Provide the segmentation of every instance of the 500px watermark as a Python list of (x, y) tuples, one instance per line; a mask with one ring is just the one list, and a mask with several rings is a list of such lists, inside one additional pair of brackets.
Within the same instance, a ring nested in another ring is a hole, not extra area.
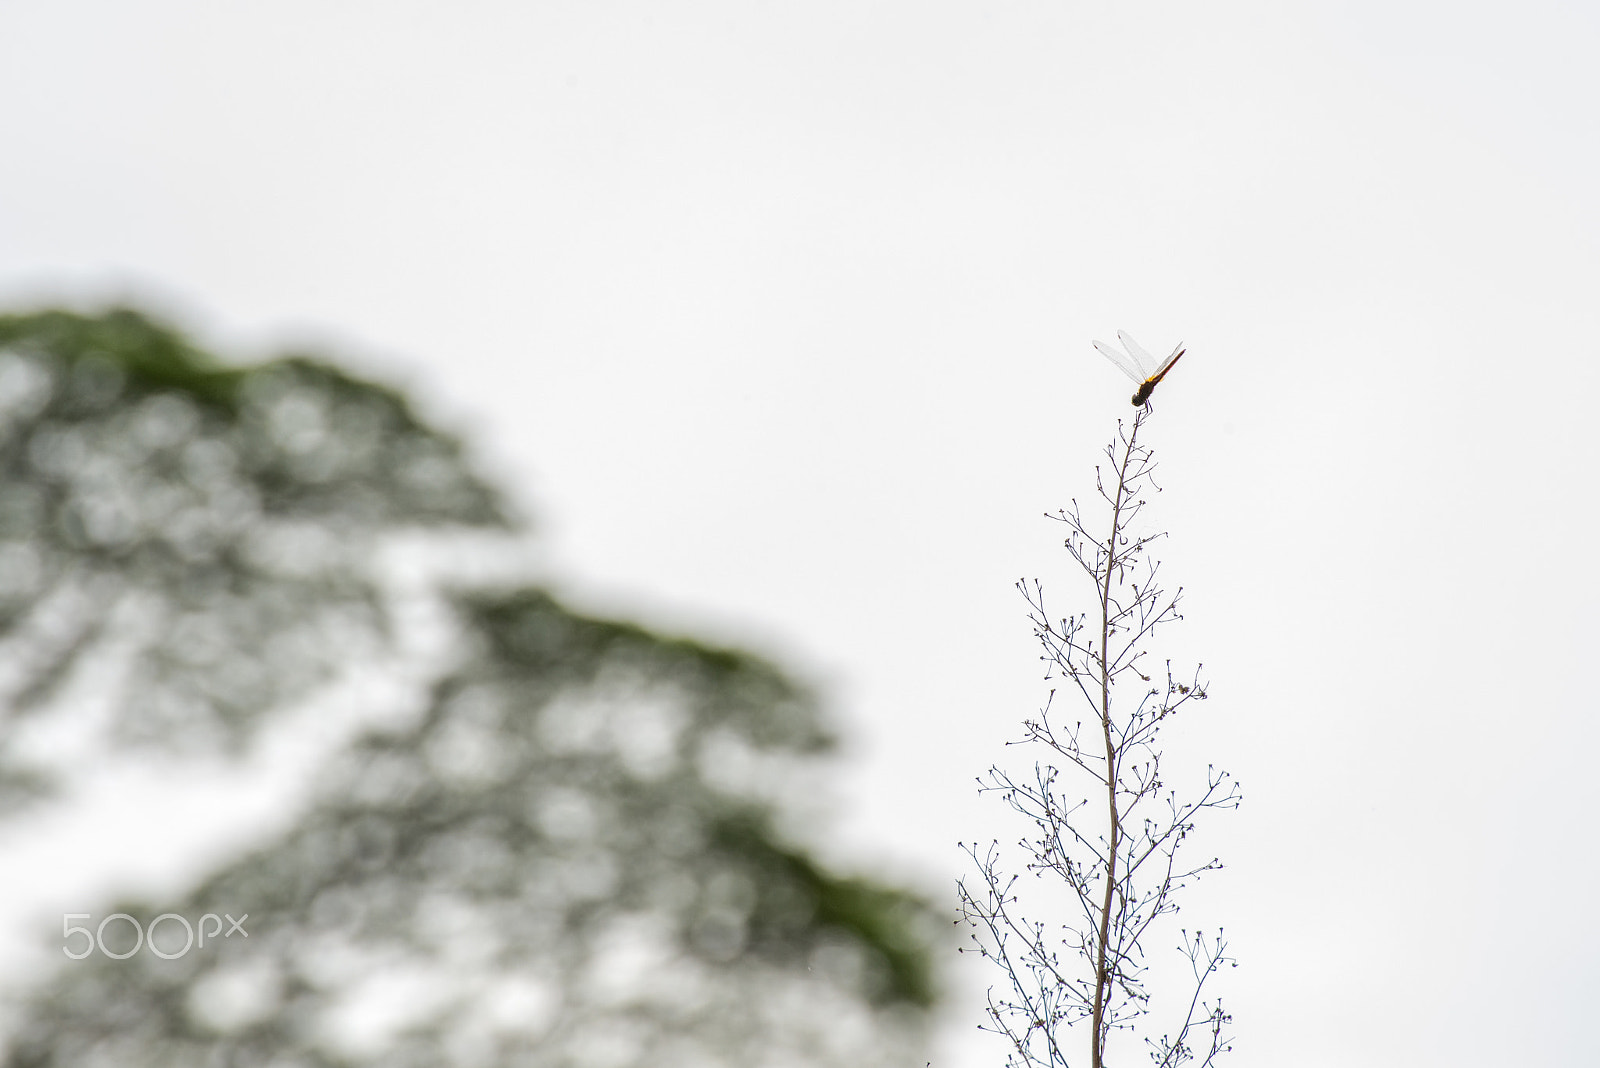
[[(187, 919), (177, 913), (166, 913), (156, 917), (145, 928), (132, 916), (126, 913), (116, 913), (104, 917), (92, 932), (88, 927), (72, 924), (75, 919), (91, 919), (93, 914), (63, 914), (63, 933), (64, 943), (79, 933), (84, 936), (83, 948), (77, 952), (68, 944), (61, 946), (64, 953), (69, 959), (80, 960), (89, 956), (98, 948), (105, 956), (119, 960), (131, 957), (146, 945), (150, 952), (163, 959), (176, 959), (185, 955), (196, 943), (196, 930)], [(236, 932), (248, 938), (248, 933), (242, 925), (250, 914), (244, 914), (236, 920), (225, 912), (221, 918), (210, 912), (200, 917), (198, 925), (198, 946), (203, 948), (208, 937), (207, 920), (215, 924), (209, 935), (214, 941), (217, 936), (230, 937)], [(107, 925), (117, 920), (125, 921), (132, 929), (133, 945), (119, 952), (107, 947), (105, 936)], [(181, 949), (161, 948), (156, 943), (157, 927), (164, 923), (181, 925), (185, 939)], [(229, 925), (225, 933), (222, 926), (225, 917)]]

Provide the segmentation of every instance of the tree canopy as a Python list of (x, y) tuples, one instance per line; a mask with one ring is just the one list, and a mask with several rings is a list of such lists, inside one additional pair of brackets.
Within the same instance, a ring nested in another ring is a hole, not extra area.
[[(337, 749), (292, 827), (211, 873), (182, 901), (107, 903), (145, 925), (159, 913), (251, 915), (248, 938), (219, 938), (169, 959), (145, 950), (121, 960), (96, 953), (41, 979), (11, 1038), (7, 1065), (510, 1065), (918, 1064), (932, 985), (930, 908), (909, 891), (828, 871), (781, 831), (786, 770), (824, 756), (834, 743), (813, 694), (760, 657), (573, 611), (543, 588), (440, 583), (431, 593), (452, 624), (447, 650), (415, 699)], [(237, 755), (269, 721), (393, 638), (394, 591), (374, 548), (406, 530), (518, 530), (505, 496), (474, 473), (459, 442), (421, 421), (401, 395), (303, 355), (229, 367), (134, 310), (90, 317), (58, 311), (0, 318), (0, 618), (7, 730), (0, 734), (0, 769), (14, 805), (44, 796), (61, 773), (29, 740), (30, 724), (68, 713), (96, 694), (113, 745)]]

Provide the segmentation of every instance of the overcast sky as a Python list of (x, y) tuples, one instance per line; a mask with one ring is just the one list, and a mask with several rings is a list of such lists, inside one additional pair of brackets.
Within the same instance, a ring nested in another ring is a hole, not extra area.
[[(1089, 346), (1123, 328), (1157, 352), (1188, 342), (1149, 427), (1165, 490), (1147, 512), (1188, 619), (1163, 636), (1162, 656), (1206, 663), (1213, 699), (1178, 724), (1185, 749), (1237, 772), (1247, 803), (1202, 840), (1228, 863), (1183, 918), (1228, 927), (1243, 966), (1226, 977), (1239, 1038), (1233, 1066), (1576, 1064), (1592, 1058), (1600, 953), (1597, 891), (1595, 431), (1600, 155), (1599, 8), (1572, 3), (614, 3), (50, 2), (0, 4), (0, 305), (136, 299), (240, 359), (307, 342), (417, 391), (430, 415), (465, 433), (539, 518), (540, 565), (576, 603), (759, 648), (820, 685), (850, 746), (829, 856), (841, 865), (879, 863), (952, 902), (961, 840), (1023, 834), (973, 783), (1046, 692), (1015, 580), (1039, 576), (1062, 611), (1089, 604), (1044, 513), (1091, 494), (1097, 453), (1131, 412), (1128, 383)], [(1004, 1058), (984, 1036), (970, 972), (938, 1064), (975, 1068)]]

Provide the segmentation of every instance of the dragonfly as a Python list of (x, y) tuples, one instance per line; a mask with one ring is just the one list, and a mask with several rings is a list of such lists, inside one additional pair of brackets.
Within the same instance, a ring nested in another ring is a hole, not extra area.
[(1138, 384), (1138, 388), (1132, 398), (1132, 405), (1139, 406), (1147, 403), (1156, 386), (1173, 367), (1186, 350), (1181, 342), (1165, 360), (1158, 365), (1152, 356), (1125, 332), (1118, 330), (1117, 335), (1127, 355), (1098, 340), (1092, 343), (1098, 351)]

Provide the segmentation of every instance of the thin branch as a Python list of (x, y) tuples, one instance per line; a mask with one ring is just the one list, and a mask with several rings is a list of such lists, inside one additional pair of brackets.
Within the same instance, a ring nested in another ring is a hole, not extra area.
[[(1135, 1028), (1152, 1009), (1145, 946), (1159, 919), (1177, 911), (1176, 893), (1221, 863), (1214, 858), (1197, 865), (1179, 858), (1202, 812), (1238, 806), (1239, 787), (1227, 773), (1208, 768), (1204, 787), (1186, 797), (1164, 784), (1159, 732), (1185, 705), (1208, 696), (1199, 667), (1183, 682), (1166, 660), (1164, 686), (1139, 668), (1152, 639), (1165, 624), (1181, 620), (1182, 587), (1169, 596), (1160, 586), (1161, 566), (1147, 551), (1163, 534), (1133, 537), (1156, 467), (1149, 449), (1137, 440), (1147, 412), (1142, 409), (1105, 452), (1110, 465), (1096, 468), (1095, 491), (1108, 509), (1109, 524), (1095, 537), (1077, 501), (1050, 517), (1067, 525), (1066, 550), (1094, 584), (1097, 620), (1081, 614), (1055, 618), (1048, 610), (1042, 582), (1019, 581), (1048, 680), (1064, 679), (1091, 714), (1075, 720), (1061, 713), (1053, 690), (1015, 745), (1043, 745), (1052, 759), (1035, 762), (1031, 776), (1020, 780), (994, 766), (979, 783), (980, 793), (995, 793), (1033, 825), (1033, 833), (1016, 844), (1026, 856), (1020, 871), (1058, 880), (1069, 890), (1079, 917), (1057, 931), (1018, 913), (1019, 876), (1005, 874), (998, 842), (982, 851), (964, 846), (981, 875), (981, 891), (958, 884), (961, 912), (979, 954), (1002, 968), (1011, 989), (1004, 997), (990, 990), (986, 1030), (1005, 1036), (1011, 1047), (1007, 1066), (1068, 1066), (1066, 1036), (1073, 1026), (1088, 1023), (1089, 1068), (1104, 1068), (1110, 1034)], [(1230, 1047), (1223, 1028), (1231, 1021), (1218, 1003), (1203, 1000), (1210, 979), (1228, 959), (1220, 932), (1214, 941), (1184, 933), (1181, 948), (1189, 961), (1193, 986), (1173, 1038), (1144, 1039), (1160, 1068), (1176, 1068), (1200, 1057), (1203, 1068)], [(1098, 804), (1063, 791), (1062, 767), (1103, 798)], [(1098, 742), (1085, 749), (1084, 729), (1092, 724)], [(1203, 1051), (1193, 1045), (1204, 1030)]]

